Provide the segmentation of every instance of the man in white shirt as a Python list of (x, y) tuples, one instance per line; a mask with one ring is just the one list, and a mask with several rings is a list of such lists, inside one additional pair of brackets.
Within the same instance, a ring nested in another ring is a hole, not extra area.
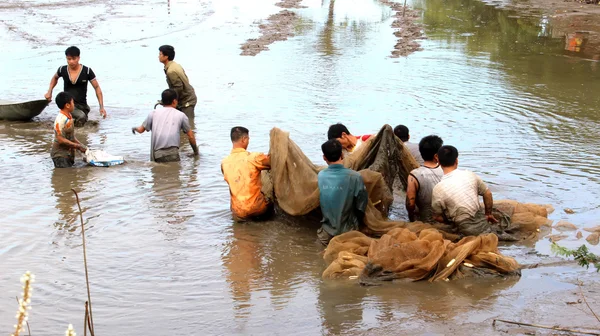
[(132, 134), (148, 131), (152, 131), (151, 144), (151, 161), (164, 162), (180, 161), (179, 153), (180, 139), (180, 130), (187, 135), (195, 156), (199, 155), (194, 134), (190, 126), (188, 117), (182, 112), (176, 109), (178, 102), (178, 97), (176, 92), (171, 89), (164, 90), (161, 99), (164, 108), (159, 108), (151, 112), (141, 126), (132, 128)]
[[(496, 217), (493, 213), (493, 195), (481, 178), (472, 172), (458, 169), (458, 150), (452, 146), (442, 146), (438, 152), (438, 159), (444, 173), (441, 181), (433, 188), (432, 201), (432, 208), (434, 219), (440, 222), (448, 221), (454, 223), (461, 234), (466, 235), (477, 235), (491, 232), (496, 233), (501, 240), (517, 240), (504, 232), (510, 227), (510, 217), (496, 210)], [(483, 196), (484, 206), (484, 212), (480, 209), (479, 196)]]

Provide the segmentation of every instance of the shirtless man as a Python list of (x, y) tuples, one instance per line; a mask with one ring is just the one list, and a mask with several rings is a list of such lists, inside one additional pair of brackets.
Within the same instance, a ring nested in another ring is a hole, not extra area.
[(103, 118), (106, 118), (107, 114), (104, 108), (103, 98), (103, 94), (95, 74), (92, 69), (79, 63), (80, 57), (80, 49), (74, 46), (72, 46), (66, 49), (65, 53), (68, 65), (59, 67), (57, 71), (53, 76), (50, 83), (49, 89), (45, 95), (45, 98), (50, 101), (52, 98), (52, 91), (57, 84), (59, 78), (63, 78), (64, 84), (64, 92), (70, 93), (74, 97), (75, 107), (72, 113), (76, 127), (82, 127), (87, 121), (90, 108), (87, 104), (87, 88), (88, 82), (91, 83), (96, 93), (99, 104), (99, 111)]

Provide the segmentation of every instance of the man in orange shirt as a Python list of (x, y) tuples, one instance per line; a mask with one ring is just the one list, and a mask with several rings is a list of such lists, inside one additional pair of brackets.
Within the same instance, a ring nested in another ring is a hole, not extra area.
[(270, 169), (270, 156), (257, 152), (248, 152), (247, 148), (249, 144), (249, 129), (239, 126), (231, 128), (231, 139), (233, 146), (231, 154), (222, 160), (221, 169), (225, 180), (229, 186), (231, 197), (231, 210), (236, 220), (243, 220), (254, 219), (258, 216), (265, 214), (270, 209), (270, 204), (261, 191), (262, 186), (261, 177), (261, 171)]

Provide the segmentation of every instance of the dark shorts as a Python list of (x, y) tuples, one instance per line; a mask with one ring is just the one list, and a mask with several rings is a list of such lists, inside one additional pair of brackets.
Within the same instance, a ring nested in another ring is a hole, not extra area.
[(326, 246), (328, 245), (330, 241), (334, 236), (331, 235), (321, 227), (317, 231), (317, 237), (319, 242)]
[(90, 107), (87, 105), (80, 104), (76, 104), (74, 109), (72, 113), (73, 118), (75, 127), (82, 127), (88, 120), (88, 115), (90, 111)]
[(74, 164), (74, 160), (73, 158), (63, 157), (58, 157), (56, 158), (52, 158), (55, 168), (69, 168), (73, 166)]
[(163, 163), (168, 162), (176, 162), (180, 161), (179, 151), (179, 147), (171, 147), (169, 148), (161, 149), (154, 151), (154, 161), (157, 162)]

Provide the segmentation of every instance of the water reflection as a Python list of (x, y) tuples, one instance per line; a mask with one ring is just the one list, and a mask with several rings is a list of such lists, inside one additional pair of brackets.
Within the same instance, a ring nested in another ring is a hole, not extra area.
[[(184, 153), (180, 153), (184, 161), (167, 163), (152, 163), (151, 171), (152, 181), (152, 195), (149, 200), (151, 209), (155, 212), (154, 217), (161, 224), (167, 225), (165, 230), (181, 228), (178, 224), (182, 224), (194, 216), (192, 204), (195, 200), (189, 195), (198, 189), (197, 179), (197, 166), (193, 160), (187, 161)], [(177, 225), (172, 227), (169, 225)]]
[(256, 229), (252, 227), (255, 223), (234, 223), (232, 227), (233, 235), (231, 240), (226, 248), (227, 250), (223, 258), (223, 263), (226, 269), (226, 277), (234, 303), (235, 315), (236, 318), (244, 317), (250, 314), (251, 308), (250, 300), (252, 291), (258, 286), (257, 280), (261, 278), (260, 274), (262, 254), (260, 247), (259, 237), (255, 235)]
[[(95, 188), (89, 184), (94, 181), (89, 179), (94, 175), (90, 174), (94, 168), (90, 167), (85, 167), (83, 163), (79, 162), (73, 168), (52, 169), (51, 180), (52, 193), (55, 198), (55, 207), (58, 213), (58, 218), (54, 225), (59, 231), (64, 230), (71, 232), (75, 231), (80, 223), (79, 214), (75, 196), (71, 189), (79, 190), (79, 193), (85, 225), (91, 220), (85, 214), (89, 207), (92, 193)], [(80, 190), (85, 190), (84, 194)]]

